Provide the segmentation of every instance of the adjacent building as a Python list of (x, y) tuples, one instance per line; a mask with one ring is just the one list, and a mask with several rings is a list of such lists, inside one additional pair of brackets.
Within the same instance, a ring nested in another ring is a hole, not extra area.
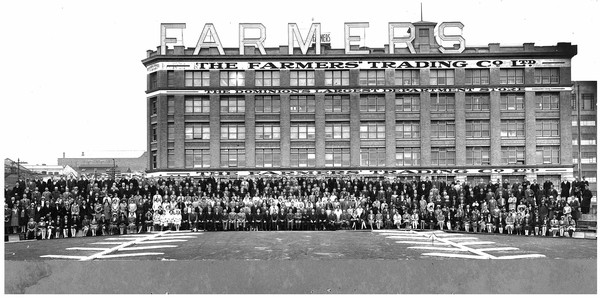
[(150, 50), (142, 62), (147, 69), (148, 172), (152, 174), (184, 174), (199, 175), (218, 172), (224, 174), (242, 175), (264, 172), (312, 174), (329, 172), (338, 173), (440, 176), (445, 179), (492, 180), (500, 179), (519, 180), (524, 178), (553, 181), (557, 186), (562, 178), (573, 179), (573, 151), (571, 59), (577, 52), (577, 47), (566, 42), (551, 46), (535, 46), (532, 42), (519, 46), (501, 46), (497, 43), (443, 53), (435, 35), (436, 23), (417, 22), (413, 24), (415, 37), (411, 44), (415, 53), (407, 48), (371, 48), (352, 46), (347, 49), (333, 49), (323, 43), (318, 54), (314, 43), (304, 55), (299, 48), (290, 53), (287, 46), (261, 49), (245, 45), (243, 55), (238, 48), (225, 48), (222, 53), (216, 48), (188, 48), (181, 46), (165, 49)]
[(572, 124), (573, 136), (572, 140), (573, 146), (573, 153), (574, 175), (589, 182), (590, 188), (595, 195), (597, 188), (597, 86), (597, 81), (575, 81), (573, 86), (572, 101)]

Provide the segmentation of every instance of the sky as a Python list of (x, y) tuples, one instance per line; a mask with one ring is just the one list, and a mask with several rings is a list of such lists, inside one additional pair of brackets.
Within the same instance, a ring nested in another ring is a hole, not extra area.
[(438, 1), (432, 0), (410, 1), (313, 1), (152, 1), (4, 1), (0, 10), (2, 73), (1, 129), (2, 137), (1, 156), (34, 164), (55, 164), (64, 151), (67, 157), (81, 156), (81, 152), (105, 150), (142, 151), (146, 150), (146, 70), (141, 62), (149, 49), (156, 49), (160, 40), (160, 23), (187, 23), (182, 39), (186, 47), (194, 47), (205, 23), (213, 23), (224, 47), (238, 47), (238, 23), (263, 23), (267, 29), (266, 47), (274, 47), (287, 44), (287, 23), (297, 23), (304, 35), (312, 22), (321, 22), (323, 32), (331, 32), (332, 48), (343, 48), (343, 22), (370, 22), (366, 33), (366, 46), (380, 48), (387, 43), (387, 22), (412, 22), (420, 20), (420, 3), (423, 3), (423, 20), (437, 22), (461, 21), (464, 25), (463, 34), (467, 46), (484, 46), (490, 43), (499, 43), (503, 46), (532, 42), (539, 46), (567, 42), (578, 45), (578, 54), (572, 61), (572, 80), (599, 80), (598, 36), (600, 4), (597, 0), (563, 1)]

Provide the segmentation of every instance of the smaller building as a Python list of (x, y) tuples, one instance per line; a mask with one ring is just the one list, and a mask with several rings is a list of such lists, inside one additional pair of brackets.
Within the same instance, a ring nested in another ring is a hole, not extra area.
[(88, 176), (98, 176), (119, 177), (123, 174), (128, 174), (130, 175), (143, 173), (147, 170), (148, 158), (147, 152), (139, 151), (100, 151), (82, 152), (80, 156), (72, 157), (63, 152), (63, 158), (58, 158), (58, 164), (64, 166), (68, 165), (80, 174)]
[(34, 173), (36, 177), (45, 180), (54, 176), (64, 176), (67, 178), (72, 178), (70, 177), (78, 178), (79, 176), (78, 172), (68, 165), (49, 165), (43, 164), (41, 165), (26, 165), (25, 168), (26, 168)]

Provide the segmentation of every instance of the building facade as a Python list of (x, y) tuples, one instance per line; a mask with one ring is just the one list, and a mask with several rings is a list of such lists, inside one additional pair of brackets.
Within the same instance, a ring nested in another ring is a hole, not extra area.
[(147, 104), (149, 172), (200, 175), (207, 173), (250, 174), (265, 171), (300, 173), (387, 173), (393, 175), (424, 175), (465, 179), (527, 179), (552, 180), (557, 186), (562, 178), (573, 179), (573, 156), (571, 112), (571, 58), (577, 53), (577, 46), (561, 42), (554, 46), (535, 46), (531, 43), (509, 47), (494, 43), (481, 47), (467, 47), (460, 53), (442, 53), (435, 35), (436, 22), (413, 22), (416, 37), (411, 43), (414, 53), (407, 48), (366, 48), (334, 49), (322, 44), (318, 54), (313, 44), (304, 55), (299, 48), (289, 55), (288, 46), (265, 49), (264, 54), (255, 47), (245, 45), (243, 55), (238, 48), (225, 48), (222, 54), (215, 48), (188, 48), (176, 46), (163, 52), (150, 50), (142, 62), (148, 69)]
[(589, 182), (590, 188), (595, 195), (597, 188), (597, 86), (597, 81), (575, 81), (573, 86), (572, 103), (572, 116), (573, 136), (572, 140), (573, 146), (573, 154), (574, 176)]
[(96, 152), (92, 151), (75, 157), (67, 157), (64, 153), (62, 158), (58, 158), (58, 164), (62, 166), (70, 166), (79, 173), (89, 177), (94, 176), (119, 177), (123, 174), (127, 175), (136, 174), (142, 174), (147, 170), (148, 158), (147, 152), (127, 151), (100, 151)]

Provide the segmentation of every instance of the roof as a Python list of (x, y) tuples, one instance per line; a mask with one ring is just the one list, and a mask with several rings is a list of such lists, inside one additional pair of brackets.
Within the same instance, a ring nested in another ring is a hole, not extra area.
[(139, 158), (147, 151), (143, 150), (94, 150), (96, 151), (73, 152), (69, 153), (65, 153), (65, 158), (80, 158), (84, 159), (95, 158)]

